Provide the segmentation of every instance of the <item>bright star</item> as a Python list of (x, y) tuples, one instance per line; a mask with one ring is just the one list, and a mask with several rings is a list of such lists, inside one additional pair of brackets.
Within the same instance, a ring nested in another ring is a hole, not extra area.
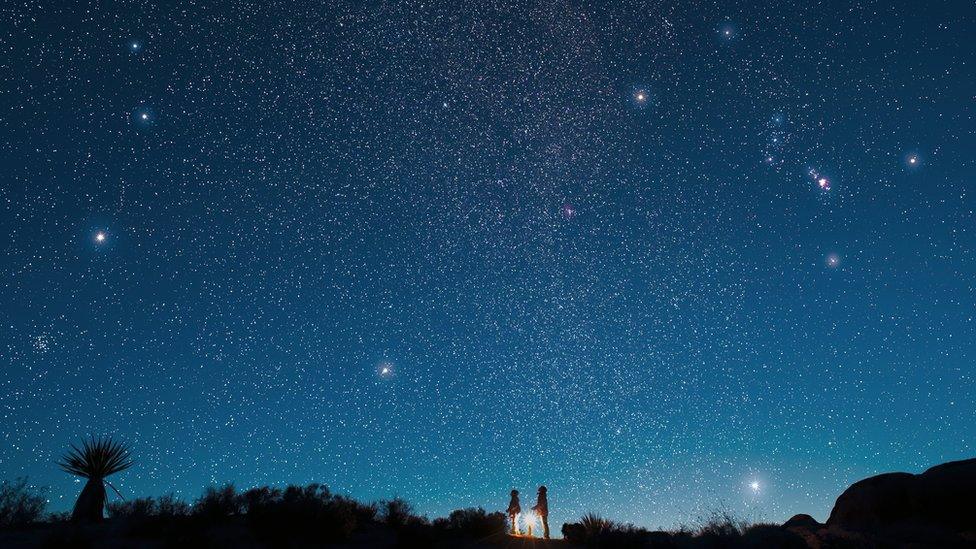
[(647, 87), (640, 86), (642, 87), (634, 87), (631, 91), (630, 100), (632, 105), (641, 109), (646, 107), (652, 104), (652, 97)]
[(825, 260), (825, 264), (830, 268), (835, 268), (839, 266), (841, 262), (841, 259), (839, 255), (835, 253), (831, 253), (826, 256)]
[(760, 488), (760, 483), (757, 481), (753, 481), (750, 483), (750, 487), (754, 492), (758, 492)]
[(104, 243), (107, 238), (107, 236), (105, 232), (100, 231), (96, 233), (95, 237), (95, 241), (98, 243)]
[(720, 25), (718, 30), (719, 36), (723, 41), (730, 42), (734, 40), (737, 36), (737, 28), (731, 23), (727, 22)]
[(152, 108), (144, 105), (136, 108), (131, 114), (132, 121), (136, 123), (138, 127), (147, 128), (155, 124), (155, 114)]
[(925, 163), (925, 159), (918, 151), (910, 151), (903, 154), (902, 159), (903, 165), (907, 170), (913, 171), (921, 169)]

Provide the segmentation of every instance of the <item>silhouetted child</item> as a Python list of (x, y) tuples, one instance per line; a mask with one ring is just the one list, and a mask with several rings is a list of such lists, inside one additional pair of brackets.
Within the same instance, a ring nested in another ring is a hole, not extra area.
[(545, 540), (550, 538), (550, 534), (548, 522), (548, 512), (547, 489), (545, 485), (539, 487), (536, 505), (532, 508), (541, 519), (543, 526)]
[(511, 521), (512, 534), (517, 535), (519, 534), (518, 525), (518, 516), (521, 511), (518, 491), (513, 489), (511, 492), (511, 499), (507, 511), (507, 513)]

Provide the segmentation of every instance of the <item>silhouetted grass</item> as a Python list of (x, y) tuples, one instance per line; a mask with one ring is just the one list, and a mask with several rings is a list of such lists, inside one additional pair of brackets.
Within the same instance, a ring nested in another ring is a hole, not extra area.
[(562, 533), (567, 542), (574, 545), (589, 547), (640, 548), (669, 549), (754, 548), (766, 547), (787, 549), (808, 547), (802, 537), (778, 525), (751, 525), (728, 512), (722, 511), (706, 517), (696, 529), (681, 528), (674, 531), (652, 531), (629, 524), (622, 524), (604, 518), (594, 513), (585, 514), (578, 523), (563, 524)]

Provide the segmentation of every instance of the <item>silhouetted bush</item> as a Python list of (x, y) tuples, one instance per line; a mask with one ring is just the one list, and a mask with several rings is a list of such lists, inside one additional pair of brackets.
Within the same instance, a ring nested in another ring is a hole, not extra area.
[(393, 529), (397, 536), (397, 545), (401, 547), (419, 547), (432, 545), (436, 537), (436, 531), (427, 518), (416, 515), (413, 506), (401, 498), (397, 497), (391, 500), (380, 501), (378, 505), (380, 521)]
[(247, 522), (260, 540), (276, 543), (286, 538), (310, 542), (332, 542), (347, 540), (357, 525), (355, 509), (343, 498), (334, 498), (326, 486), (313, 484), (303, 487), (290, 485), (283, 491), (265, 488), (253, 489), (244, 494)]
[(726, 539), (740, 537), (748, 526), (747, 522), (737, 518), (730, 512), (722, 510), (715, 512), (702, 522), (696, 533), (698, 537), (714, 537)]
[(48, 514), (45, 518), (45, 522), (54, 524), (68, 522), (71, 518), (71, 511), (62, 511), (60, 512), (53, 512)]
[(253, 510), (259, 510), (265, 507), (273, 504), (281, 499), (282, 491), (277, 488), (264, 486), (249, 489), (240, 496), (240, 503), (244, 513), (249, 513)]
[(357, 524), (362, 525), (376, 522), (379, 511), (378, 505), (374, 503), (364, 504), (346, 496), (336, 495), (333, 498), (333, 502), (337, 505), (343, 506), (349, 510), (356, 520)]
[(178, 517), (189, 516), (191, 509), (189, 504), (172, 494), (168, 494), (160, 497), (157, 501), (157, 515), (165, 517)]
[(156, 501), (151, 497), (147, 497), (118, 502), (109, 502), (106, 507), (109, 518), (146, 518), (158, 514), (158, 509)]
[(156, 499), (151, 497), (141, 498), (118, 502), (112, 502), (107, 505), (108, 517), (113, 518), (130, 519), (152, 517), (184, 517), (190, 515), (190, 506), (185, 502), (177, 498), (172, 493)]
[(47, 502), (44, 489), (29, 486), (26, 478), (19, 478), (12, 482), (4, 481), (0, 484), (0, 527), (19, 526), (35, 522), (40, 518), (44, 511)]
[(499, 534), (505, 534), (507, 527), (507, 517), (501, 512), (487, 513), (484, 509), (480, 508), (466, 508), (453, 511), (446, 519), (437, 519), (434, 524), (436, 529), (446, 531), (450, 534), (461, 537), (467, 537), (477, 539)]
[(426, 517), (410, 515), (402, 525), (395, 527), (395, 531), (397, 536), (397, 546), (406, 548), (429, 547), (433, 545), (437, 539), (437, 532)]
[(608, 533), (617, 528), (617, 526), (614, 522), (604, 518), (597, 514), (591, 512), (586, 514), (581, 518), (579, 523), (568, 523), (563, 525), (562, 532), (565, 539), (571, 543), (590, 546), (598, 546), (604, 543), (604, 538)]
[[(326, 486), (315, 484), (304, 486), (289, 486), (285, 488), (257, 487), (239, 493), (232, 484), (207, 488), (192, 507), (170, 495), (158, 499), (144, 498), (112, 503), (109, 507), (109, 516), (119, 521), (120, 530), (130, 536), (165, 540), (172, 545), (192, 540), (221, 543), (208, 536), (223, 536), (235, 532), (270, 546), (315, 545), (348, 540), (357, 526), (375, 522), (378, 510), (376, 505), (363, 505), (348, 497), (334, 496)], [(390, 506), (393, 517), (403, 528), (418, 523), (409, 505), (399, 499)]]
[(195, 503), (193, 507), (193, 514), (199, 517), (206, 519), (213, 520), (241, 514), (242, 510), (242, 500), (238, 497), (235, 487), (231, 484), (227, 484), (221, 487), (209, 486), (204, 493)]
[(563, 538), (568, 542), (572, 544), (581, 545), (585, 543), (585, 531), (583, 525), (579, 523), (564, 523), (562, 526), (561, 531)]
[[(670, 534), (659, 532), (650, 532), (646, 529), (637, 527), (631, 524), (621, 524), (604, 518), (594, 513), (588, 513), (581, 518), (580, 523), (568, 523), (563, 525), (562, 532), (565, 539), (572, 544), (583, 545), (590, 547), (658, 547), (655, 539), (659, 542), (671, 542)], [(668, 547), (667, 543), (661, 547)]]
[(595, 513), (586, 513), (581, 519), (581, 523), (586, 539), (596, 539), (605, 532), (615, 527), (615, 523), (610, 520), (606, 519)]
[(401, 498), (397, 497), (391, 500), (382, 501), (379, 503), (381, 520), (386, 524), (394, 528), (403, 527), (410, 523), (415, 523), (418, 518), (415, 514), (413, 506)]

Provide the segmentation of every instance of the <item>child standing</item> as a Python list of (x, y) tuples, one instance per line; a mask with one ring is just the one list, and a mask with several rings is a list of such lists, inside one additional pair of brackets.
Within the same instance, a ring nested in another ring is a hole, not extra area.
[(543, 526), (545, 539), (550, 539), (550, 535), (548, 521), (548, 510), (547, 489), (544, 485), (539, 487), (538, 492), (537, 504), (532, 508), (541, 519)]
[(513, 489), (511, 492), (511, 499), (508, 507), (507, 512), (511, 521), (512, 535), (519, 535), (518, 524), (518, 515), (520, 514), (521, 510), (518, 491)]

